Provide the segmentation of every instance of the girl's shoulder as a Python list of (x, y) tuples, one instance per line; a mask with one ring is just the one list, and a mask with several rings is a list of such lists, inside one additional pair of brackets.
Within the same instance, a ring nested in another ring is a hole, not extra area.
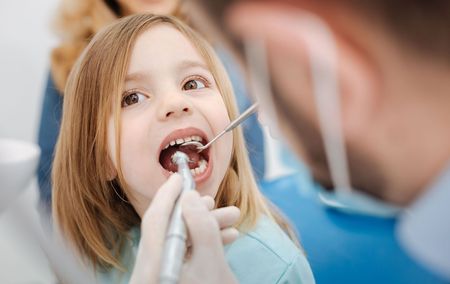
[(243, 234), (233, 243), (225, 247), (225, 251), (228, 262), (240, 283), (314, 283), (314, 279), (308, 262), (303, 252), (296, 246), (276, 223), (266, 216), (262, 216), (253, 230)]

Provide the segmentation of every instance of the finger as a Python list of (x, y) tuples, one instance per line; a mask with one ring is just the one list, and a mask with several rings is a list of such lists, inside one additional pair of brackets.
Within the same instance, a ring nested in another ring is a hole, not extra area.
[(209, 209), (207, 210), (211, 210), (213, 209), (215, 205), (215, 201), (214, 200), (211, 196), (207, 195), (203, 196), (201, 198), (203, 202), (206, 206)]
[(183, 217), (184, 217), (192, 244), (193, 252), (200, 250), (207, 250), (213, 248), (222, 247), (222, 244), (219, 226), (216, 220), (202, 201), (197, 191), (190, 191), (182, 196), (182, 205)]
[[(215, 205), (215, 201), (214, 200), (211, 196), (207, 195), (203, 196), (200, 196), (201, 200), (207, 208), (208, 210), (212, 210), (213, 209)], [(192, 245), (189, 234), (188, 237), (186, 241), (188, 247), (190, 247)]]
[(231, 228), (222, 229), (221, 232), (222, 243), (225, 245), (229, 244), (235, 241), (239, 236), (239, 231), (235, 228), (229, 227)]
[(183, 276), (184, 280), (190, 283), (237, 283), (232, 272), (226, 261), (219, 227), (216, 220), (206, 206), (202, 202), (197, 192), (189, 192), (183, 196), (182, 203), (183, 214), (192, 242), (192, 252), (191, 257), (185, 265)]
[(240, 216), (240, 209), (234, 206), (227, 206), (229, 207), (224, 207), (212, 210), (211, 212), (218, 223), (220, 228), (222, 229), (233, 226), (238, 220)]

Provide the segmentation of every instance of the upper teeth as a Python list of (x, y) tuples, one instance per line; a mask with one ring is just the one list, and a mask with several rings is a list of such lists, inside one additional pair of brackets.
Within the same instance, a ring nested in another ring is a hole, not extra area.
[(186, 142), (195, 141), (201, 142), (202, 140), (202, 138), (200, 136), (194, 135), (192, 136), (191, 136), (183, 138), (178, 138), (169, 142), (164, 148), (165, 149), (167, 149), (169, 146), (180, 145)]

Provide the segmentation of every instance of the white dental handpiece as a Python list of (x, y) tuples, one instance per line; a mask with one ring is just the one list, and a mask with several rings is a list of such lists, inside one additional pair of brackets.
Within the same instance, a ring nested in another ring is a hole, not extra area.
[[(161, 266), (160, 283), (163, 284), (173, 284), (178, 283), (184, 258), (186, 251), (186, 242), (187, 236), (186, 229), (182, 215), (180, 197), (179, 197), (173, 210), (166, 236)], [(178, 165), (178, 173), (183, 177), (182, 192), (196, 189), (195, 188), (195, 183), (188, 165), (189, 158), (185, 153), (178, 151), (172, 157), (173, 162)]]

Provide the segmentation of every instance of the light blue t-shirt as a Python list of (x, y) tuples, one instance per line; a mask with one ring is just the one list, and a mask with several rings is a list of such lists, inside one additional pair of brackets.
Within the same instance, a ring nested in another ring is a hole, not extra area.
[[(249, 232), (243, 234), (235, 241), (232, 244), (225, 246), (225, 253), (228, 263), (240, 284), (261, 284), (284, 283), (307, 284), (315, 283), (313, 275), (310, 267), (303, 252), (297, 247), (293, 243), (274, 221), (265, 216), (260, 218), (255, 228)], [(131, 230), (131, 240), (125, 244), (122, 255), (121, 260), (127, 271), (123, 272), (116, 269), (112, 269), (106, 272), (101, 272), (97, 273), (99, 283), (115, 283), (120, 284), (128, 283), (137, 253), (137, 251), (140, 235), (138, 229)]]
[(227, 260), (239, 283), (252, 284), (292, 283), (299, 284), (309, 284), (315, 282), (310, 266), (304, 254), (289, 238), (276, 223), (267, 217), (261, 217), (256, 227), (251, 231), (242, 235), (233, 243), (225, 247), (225, 252)]

